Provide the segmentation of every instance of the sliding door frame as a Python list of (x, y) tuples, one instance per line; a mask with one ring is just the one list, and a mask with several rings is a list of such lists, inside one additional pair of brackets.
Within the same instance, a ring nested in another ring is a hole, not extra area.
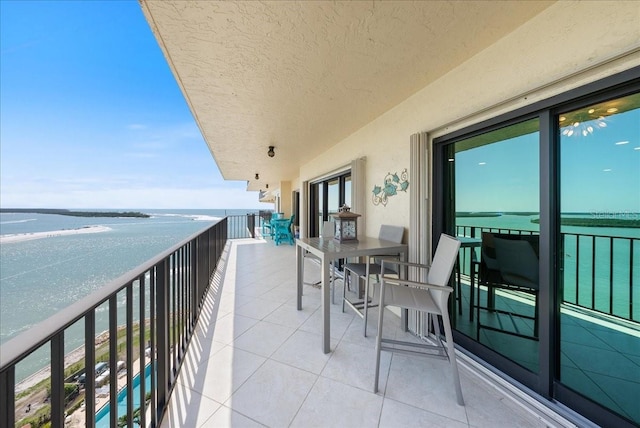
[(558, 112), (575, 109), (604, 100), (617, 98), (640, 92), (640, 66), (617, 74), (459, 130), (433, 140), (433, 207), (432, 240), (444, 233), (453, 233), (453, 225), (451, 219), (451, 193), (445, 187), (450, 182), (446, 176), (447, 171), (448, 151), (455, 142), (532, 118), (538, 118), (540, 126), (539, 156), (540, 200), (540, 225), (539, 364), (539, 373), (533, 373), (461, 332), (454, 330), (454, 340), (489, 369), (513, 383), (550, 401), (557, 400), (590, 420), (605, 426), (630, 426), (628, 421), (610, 410), (574, 391), (560, 382), (560, 307), (563, 292), (558, 272), (560, 242), (560, 150)]

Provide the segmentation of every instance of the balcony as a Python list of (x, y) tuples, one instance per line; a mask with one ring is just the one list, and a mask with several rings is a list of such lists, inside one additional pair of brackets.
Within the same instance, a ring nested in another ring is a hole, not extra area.
[[(561, 420), (542, 415), (484, 376), (465, 358), (461, 359), (461, 378), (466, 407), (457, 406), (448, 362), (383, 353), (383, 371), (380, 394), (372, 393), (375, 357), (374, 350), (375, 336), (362, 337), (362, 319), (350, 313), (343, 313), (339, 304), (331, 306), (331, 354), (321, 352), (320, 290), (312, 285), (304, 285), (303, 311), (297, 311), (295, 301), (295, 251), (293, 246), (275, 246), (268, 240), (232, 240), (228, 246), (205, 299), (204, 308), (171, 397), (161, 427), (198, 426), (415, 426), (558, 426)], [(305, 281), (313, 284), (319, 277), (319, 265), (307, 260)], [(400, 330), (399, 322), (389, 326), (388, 335), (411, 336)], [(369, 330), (375, 332), (375, 316)]]
[[(306, 260), (303, 311), (296, 311), (295, 248), (288, 245), (274, 246), (270, 240), (249, 238), (253, 234), (259, 237), (257, 223), (244, 216), (227, 219), (170, 250), (85, 299), (6, 345), (0, 363), (0, 426), (10, 426), (24, 417), (15, 380), (15, 367), (19, 361), (45, 344), (51, 346), (50, 426), (116, 426), (119, 422), (139, 420), (142, 426), (182, 427), (211, 426), (477, 426), (573, 426), (570, 422), (502, 380), (461, 352), (458, 357), (466, 406), (457, 406), (448, 362), (383, 353), (380, 393), (372, 393), (376, 316), (370, 316), (369, 337), (362, 337), (362, 320), (351, 313), (343, 313), (339, 304), (331, 305), (331, 353), (325, 355), (321, 349), (320, 289), (313, 285), (320, 277), (319, 266), (311, 260)], [(109, 302), (108, 366), (117, 368), (120, 360), (132, 361), (124, 374), (113, 369), (105, 378), (109, 385), (99, 389), (98, 375), (89, 370), (85, 376), (83, 404), (73, 414), (65, 396), (64, 332), (70, 325), (85, 320), (85, 367), (93, 367), (99, 356), (93, 350), (95, 313), (105, 302)], [(127, 303), (125, 342), (119, 335), (115, 303), (123, 296)], [(419, 340), (401, 330), (399, 319), (385, 326), (387, 336), (412, 340)], [(141, 317), (149, 321), (135, 327), (133, 309), (139, 305)], [(150, 379), (136, 387), (135, 373), (144, 370)], [(146, 411), (136, 417), (136, 401), (147, 401)], [(133, 290), (138, 290), (143, 299), (136, 300)], [(113, 415), (108, 408), (120, 408)]]

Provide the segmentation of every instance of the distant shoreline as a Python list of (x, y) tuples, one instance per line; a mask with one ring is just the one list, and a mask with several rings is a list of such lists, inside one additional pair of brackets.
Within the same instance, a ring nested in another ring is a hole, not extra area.
[[(562, 217), (560, 220), (562, 226), (592, 227), (605, 227), (628, 228), (640, 228), (640, 220), (630, 219), (602, 218), (584, 218)], [(530, 219), (531, 223), (535, 224), (539, 224), (540, 221), (538, 217), (537, 219)]]
[(115, 217), (140, 218), (150, 218), (151, 216), (147, 214), (139, 212), (126, 212), (104, 211), (73, 211), (65, 209), (27, 208), (0, 208), (0, 213), (21, 213), (44, 214), (49, 214), (70, 216), (79, 217), (107, 217), (111, 218)]
[(0, 244), (13, 243), (45, 238), (69, 235), (84, 234), (107, 232), (113, 229), (105, 226), (86, 226), (78, 229), (67, 229), (51, 231), (27, 233), (9, 234), (0, 235)]

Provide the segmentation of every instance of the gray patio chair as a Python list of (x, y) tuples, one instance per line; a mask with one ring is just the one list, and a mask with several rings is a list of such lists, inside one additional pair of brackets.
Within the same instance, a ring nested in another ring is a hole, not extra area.
[[(364, 335), (366, 338), (367, 320), (368, 307), (374, 307), (377, 305), (370, 305), (369, 298), (371, 289), (370, 282), (370, 276), (375, 275), (378, 282), (382, 270), (379, 258), (373, 257), (374, 263), (346, 263), (343, 268), (344, 275), (343, 304), (342, 309), (344, 313), (345, 304), (355, 311), (360, 317), (364, 318)], [(400, 226), (386, 225), (382, 224), (379, 231), (378, 239), (389, 241), (396, 243), (401, 243), (404, 235), (404, 228)], [(362, 301), (350, 302), (346, 296), (346, 289), (350, 288), (351, 274), (356, 275), (358, 279), (356, 283), (357, 287), (356, 293), (359, 299), (362, 298)], [(364, 294), (360, 295), (360, 279), (364, 279), (365, 285), (364, 290)], [(391, 274), (396, 273), (393, 269), (389, 268), (384, 273)]]
[[(442, 233), (431, 265), (429, 266), (386, 259), (382, 261), (382, 270), (396, 265), (401, 278), (391, 275), (383, 274), (380, 285), (378, 331), (376, 341), (376, 360), (374, 393), (378, 391), (378, 386), (381, 351), (401, 352), (416, 355), (448, 359), (450, 361), (458, 405), (464, 405), (463, 398), (456, 361), (448, 310), (448, 300), (453, 288), (448, 285), (457, 257), (460, 246), (460, 241)], [(436, 344), (408, 342), (382, 338), (384, 314), (386, 305), (430, 314), (436, 336)], [(438, 316), (442, 318), (446, 342), (446, 346), (441, 340)], [(411, 278), (423, 278), (423, 280), (407, 280), (409, 273)]]

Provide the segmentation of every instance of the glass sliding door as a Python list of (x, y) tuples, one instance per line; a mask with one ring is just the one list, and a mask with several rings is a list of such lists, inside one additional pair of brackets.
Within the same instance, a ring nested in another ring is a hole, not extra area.
[(640, 77), (631, 78), (618, 75), (447, 135), (434, 140), (433, 237), (442, 232), (456, 235), (462, 243), (456, 271), (451, 281), (455, 298), (450, 299), (450, 316), (455, 327), (454, 338), (459, 345), (544, 398), (561, 403), (602, 426), (640, 426), (640, 204)]
[(311, 215), (310, 220), (310, 236), (319, 236), (324, 221), (332, 221), (331, 214), (335, 214), (341, 206), (345, 204), (350, 205), (351, 199), (351, 173), (347, 172), (315, 182), (311, 183), (310, 190), (310, 211)]
[(640, 288), (640, 94), (603, 101), (558, 114), (560, 153), (560, 245), (558, 277), (561, 285), (560, 313), (559, 380), (562, 384), (634, 422), (640, 424)]
[[(448, 147), (447, 165), (449, 184), (447, 231), (458, 236), (462, 243), (459, 258), (459, 268), (455, 277), (456, 297), (453, 310), (455, 329), (532, 372), (538, 372), (539, 348), (537, 331), (538, 269), (537, 259), (539, 226), (539, 120), (535, 118), (457, 141)], [(529, 250), (530, 260), (525, 266), (524, 256), (515, 256), (508, 260), (496, 243), (513, 248), (505, 251), (514, 255), (518, 248)], [(531, 272), (525, 280), (516, 280), (513, 276), (523, 270)], [(513, 277), (506, 279), (508, 268)], [(511, 268), (506, 265), (515, 261), (515, 267)]]

